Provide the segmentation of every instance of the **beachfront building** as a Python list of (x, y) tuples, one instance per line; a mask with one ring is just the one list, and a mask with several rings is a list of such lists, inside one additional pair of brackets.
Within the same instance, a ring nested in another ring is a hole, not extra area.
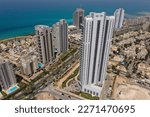
[(123, 8), (118, 8), (120, 9), (116, 9), (115, 13), (114, 11), (115, 21), (115, 29), (117, 29), (122, 28), (124, 19), (125, 11)]
[(80, 64), (81, 62), (80, 69), (80, 78), (82, 90), (84, 92), (91, 94), (91, 95), (100, 96), (101, 89), (106, 77), (107, 63), (109, 55), (109, 51), (113, 33), (114, 21), (115, 20), (114, 16), (106, 16), (106, 12), (98, 13), (91, 12), (88, 16), (85, 17), (82, 31), (83, 35), (81, 45), (81, 51)]
[(52, 34), (52, 30), (49, 26), (43, 25), (38, 25), (36, 26), (35, 27), (36, 32), (37, 44), (37, 50), (39, 55), (38, 58), (40, 63), (44, 64), (44, 65), (48, 63), (52, 63), (54, 58), (54, 50), (53, 45)]
[(53, 39), (55, 51), (55, 53), (59, 55), (61, 53), (63, 53), (67, 51), (68, 49), (68, 25), (66, 20), (62, 19), (60, 21), (53, 25), (52, 29), (53, 29), (52, 33), (53, 31)]
[(73, 25), (77, 27), (77, 29), (81, 29), (81, 24), (83, 23), (84, 17), (84, 10), (81, 8), (77, 8), (75, 12), (73, 14)]

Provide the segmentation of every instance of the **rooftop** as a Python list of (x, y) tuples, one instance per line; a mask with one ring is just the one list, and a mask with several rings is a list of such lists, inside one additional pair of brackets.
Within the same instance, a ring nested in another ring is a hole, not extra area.
[(42, 29), (49, 28), (49, 26), (45, 25), (37, 25), (36, 24), (35, 29)]

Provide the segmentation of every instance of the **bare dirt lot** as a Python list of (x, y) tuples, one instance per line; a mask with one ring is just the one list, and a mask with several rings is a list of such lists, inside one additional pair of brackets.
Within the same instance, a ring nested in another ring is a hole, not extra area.
[(42, 92), (38, 94), (37, 93), (36, 99), (39, 100), (54, 100), (55, 99), (51, 94), (50, 96), (49, 92)]
[(125, 81), (127, 81), (127, 78), (123, 77), (117, 76), (116, 81), (114, 86), (114, 90), (112, 98), (116, 100), (150, 100), (150, 90), (143, 88), (137, 85), (133, 85), (129, 84)]

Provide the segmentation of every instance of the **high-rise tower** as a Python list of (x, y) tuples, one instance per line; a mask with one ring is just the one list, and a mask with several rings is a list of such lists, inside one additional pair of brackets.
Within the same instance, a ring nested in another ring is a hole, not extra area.
[(114, 13), (115, 19), (115, 29), (117, 29), (122, 28), (124, 19), (125, 10), (122, 8), (117, 9)]
[(77, 27), (77, 29), (81, 29), (81, 24), (83, 23), (84, 17), (84, 10), (80, 8), (77, 8), (73, 15), (73, 25)]
[(67, 51), (68, 49), (68, 25), (66, 21), (67, 20), (62, 19), (62, 21), (61, 19), (59, 23), (60, 29), (60, 35), (61, 43), (62, 51), (63, 53)]
[(42, 64), (51, 63), (52, 63), (54, 56), (54, 51), (52, 37), (52, 29), (50, 27), (43, 25), (38, 25), (36, 26), (35, 26), (37, 41), (37, 47), (39, 55), (39, 60)]
[(15, 85), (16, 85), (16, 78), (15, 74), (13, 70), (13, 68), (11, 64), (8, 60), (3, 60), (1, 57), (0, 59), (0, 84), (3, 90), (6, 90)]
[(56, 53), (57, 51), (57, 54), (63, 53), (67, 51), (68, 49), (68, 25), (66, 21), (67, 20), (61, 19), (59, 23), (58, 21), (57, 23), (53, 25), (53, 38), (55, 50)]
[(113, 33), (114, 21), (114, 16), (106, 16), (105, 12), (99, 13), (97, 13), (91, 12), (89, 16), (85, 17), (84, 23), (83, 26), (83, 35), (81, 47), (81, 57), (80, 64), (81, 62), (80, 73), (80, 77), (82, 89), (82, 91), (89, 93), (93, 95), (99, 96), (100, 94), (101, 87), (104, 82), (106, 77), (107, 63), (109, 55), (109, 50)]

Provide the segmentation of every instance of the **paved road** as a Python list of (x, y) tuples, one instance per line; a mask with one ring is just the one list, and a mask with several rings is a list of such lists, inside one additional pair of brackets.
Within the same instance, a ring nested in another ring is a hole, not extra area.
[[(44, 77), (40, 80), (35, 83), (32, 87), (34, 89), (33, 93), (29, 93), (28, 95), (25, 95), (24, 92), (21, 93), (14, 98), (17, 99), (22, 99), (23, 96), (26, 96), (26, 99), (33, 99), (34, 96), (38, 93), (44, 88), (49, 84), (47, 83), (51, 83), (55, 80), (59, 78), (62, 74), (62, 73), (66, 72), (64, 70), (68, 64), (72, 64), (72, 61), (75, 61), (79, 59), (79, 57), (77, 56), (72, 56), (71, 59), (68, 60), (61, 64), (61, 66), (57, 69), (50, 73), (49, 73), (48, 77)], [(43, 86), (42, 82), (45, 80), (47, 80), (44, 86)], [(60, 71), (58, 72), (57, 72), (54, 76), (55, 71)], [(49, 76), (51, 76), (51, 79), (48, 79)]]
[(74, 94), (61, 89), (53, 87), (53, 86), (50, 85), (48, 86), (44, 89), (41, 91), (46, 91), (51, 93), (51, 95), (53, 95), (56, 99), (63, 100), (85, 100), (85, 98), (83, 98)]

